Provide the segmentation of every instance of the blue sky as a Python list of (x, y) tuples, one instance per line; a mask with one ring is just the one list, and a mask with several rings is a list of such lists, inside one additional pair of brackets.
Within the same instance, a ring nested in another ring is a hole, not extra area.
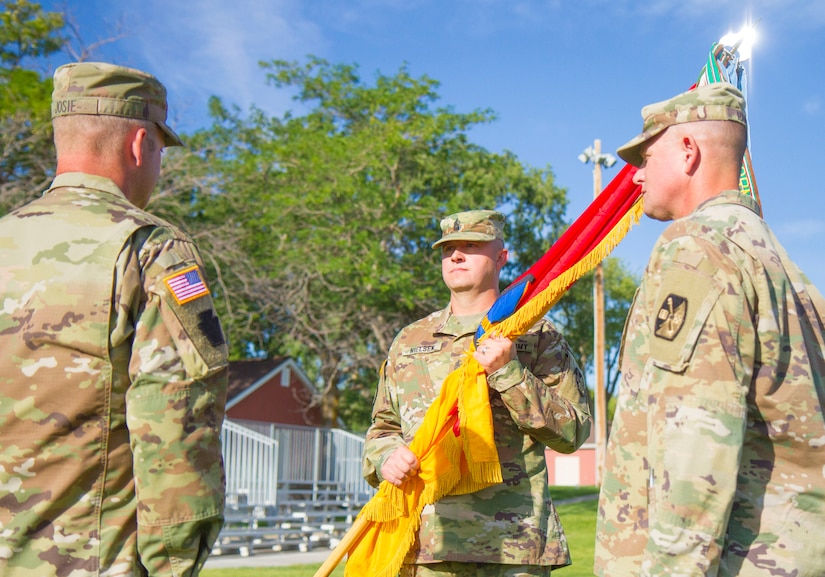
[[(392, 75), (405, 63), (414, 76), (426, 75), (440, 82), (441, 103), (461, 112), (489, 108), (497, 113), (498, 121), (472, 130), (473, 141), (493, 151), (510, 150), (531, 167), (551, 166), (558, 185), (568, 190), (570, 219), (578, 216), (593, 196), (593, 171), (576, 157), (598, 137), (604, 152), (611, 152), (641, 130), (640, 107), (687, 89), (696, 79), (713, 41), (758, 19), (757, 40), (750, 63), (749, 110), (753, 162), (765, 216), (791, 255), (820, 289), (825, 291), (825, 270), (818, 251), (825, 249), (825, 185), (821, 182), (825, 153), (825, 7), (823, 0), (133, 0), (86, 0), (67, 4), (86, 45), (115, 34), (119, 22), (126, 36), (97, 50), (95, 58), (144, 69), (155, 74), (169, 87), (173, 125), (181, 132), (192, 131), (206, 124), (206, 100), (213, 94), (246, 110), (252, 103), (274, 115), (300, 110), (287, 93), (267, 86), (257, 61), (275, 59), (300, 60), (310, 53), (336, 63), (358, 64), (363, 79), (371, 82), (376, 71)], [(645, 218), (614, 252), (640, 275), (663, 224)], [(43, 1), (46, 9), (64, 10), (65, 0)], [(618, 172), (619, 164), (603, 172), (604, 185)]]

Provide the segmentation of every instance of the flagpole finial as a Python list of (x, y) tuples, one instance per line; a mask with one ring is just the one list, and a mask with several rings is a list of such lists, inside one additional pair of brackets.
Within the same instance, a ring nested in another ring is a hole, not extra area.
[(751, 24), (747, 24), (738, 32), (730, 32), (726, 34), (720, 39), (718, 44), (722, 47), (730, 58), (736, 53), (740, 62), (744, 62), (750, 59), (752, 53), (752, 49), (757, 39), (756, 28), (761, 20), (759, 20), (755, 23)]

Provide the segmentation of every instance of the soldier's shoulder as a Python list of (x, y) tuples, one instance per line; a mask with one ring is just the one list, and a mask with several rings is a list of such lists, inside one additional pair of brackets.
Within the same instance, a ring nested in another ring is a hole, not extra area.
[(153, 226), (179, 231), (178, 227), (163, 218), (134, 205), (105, 179), (96, 179), (87, 175), (85, 180), (69, 185), (61, 185), (48, 190), (41, 196), (7, 215), (25, 218), (32, 216), (44, 217), (53, 214), (65, 221), (82, 224), (86, 222), (100, 224), (104, 222), (114, 224), (133, 223), (136, 227)]
[(432, 339), (435, 329), (443, 322), (444, 310), (436, 311), (403, 327), (396, 335), (393, 341), (391, 348), (396, 350), (408, 348), (410, 345), (415, 344), (427, 339)]
[(545, 316), (541, 318), (525, 333), (526, 335), (535, 334), (546, 332), (559, 332), (558, 329), (551, 319)]
[(552, 341), (559, 341), (564, 339), (562, 333), (550, 319), (546, 317), (542, 317), (535, 322), (526, 332), (515, 339), (517, 348), (520, 350), (524, 347), (519, 348), (520, 343), (532, 343)]
[(720, 237), (731, 238), (744, 233), (748, 235), (761, 234), (765, 228), (763, 219), (749, 207), (724, 194), (707, 201), (689, 215), (674, 221), (666, 228), (662, 235), (662, 239), (671, 239), (681, 236), (716, 239)]
[(426, 316), (415, 321), (407, 325), (400, 330), (398, 334), (398, 337), (414, 334), (424, 331), (428, 332), (432, 335), (434, 328), (442, 324), (445, 318), (445, 310), (441, 310), (430, 313)]
[(719, 278), (740, 277), (743, 271), (753, 268), (758, 252), (773, 245), (770, 233), (759, 216), (746, 208), (733, 204), (715, 204), (693, 215), (673, 222), (665, 230), (654, 248), (648, 268), (648, 274), (656, 274), (674, 264), (699, 271), (709, 276)]
[(717, 252), (722, 245), (727, 241), (724, 231), (724, 224), (718, 219), (704, 214), (700, 216), (694, 215), (674, 221), (664, 230), (654, 246), (647, 269), (660, 269), (663, 264), (672, 262), (678, 254), (694, 254), (698, 257)]

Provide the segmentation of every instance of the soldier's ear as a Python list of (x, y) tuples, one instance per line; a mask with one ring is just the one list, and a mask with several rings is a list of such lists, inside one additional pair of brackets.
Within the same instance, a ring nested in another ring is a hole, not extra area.
[(141, 127), (130, 133), (129, 147), (133, 161), (138, 168), (145, 163), (149, 148), (151, 144), (150, 140), (151, 138), (145, 128)]
[(682, 163), (684, 174), (691, 175), (695, 173), (699, 166), (701, 158), (701, 151), (698, 143), (692, 134), (685, 134), (680, 137), (679, 145), (680, 159)]
[(502, 248), (498, 255), (497, 259), (496, 264), (499, 270), (507, 263), (509, 256), (508, 250), (506, 248)]

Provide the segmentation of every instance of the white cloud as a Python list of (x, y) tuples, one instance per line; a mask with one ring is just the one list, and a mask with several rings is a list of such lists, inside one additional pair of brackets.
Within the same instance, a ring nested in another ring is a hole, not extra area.
[(820, 238), (825, 234), (825, 222), (812, 219), (802, 219), (793, 221), (785, 221), (778, 226), (777, 236), (781, 239), (786, 238), (796, 240), (800, 240)]
[[(141, 8), (142, 24), (127, 40), (126, 53), (139, 54), (145, 62), (140, 64), (160, 78), (169, 89), (171, 113), (177, 116), (183, 130), (191, 130), (205, 122), (206, 101), (213, 95), (221, 97), (226, 104), (235, 104), (245, 111), (253, 104), (272, 114), (280, 114), (295, 106), (286, 93), (267, 86), (264, 72), (257, 63), (277, 59), (294, 60), (322, 50), (325, 41), (320, 28), (301, 14), (302, 3), (298, 0), (191, 0), (187, 2), (171, 2), (167, 0), (150, 0), (149, 7)], [(138, 22), (125, 0), (121, 0), (119, 9), (125, 13), (127, 22)]]
[(821, 100), (817, 97), (813, 97), (806, 101), (803, 105), (803, 109), (806, 114), (814, 116), (819, 114), (821, 110)]

